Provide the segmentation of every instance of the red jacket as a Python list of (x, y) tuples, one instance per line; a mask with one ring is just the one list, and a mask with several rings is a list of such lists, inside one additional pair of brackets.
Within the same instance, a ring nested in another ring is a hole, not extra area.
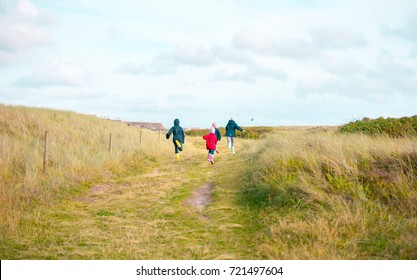
[(211, 133), (204, 136), (203, 137), (204, 140), (206, 140), (206, 146), (207, 150), (214, 150), (216, 149), (217, 139), (216, 135)]

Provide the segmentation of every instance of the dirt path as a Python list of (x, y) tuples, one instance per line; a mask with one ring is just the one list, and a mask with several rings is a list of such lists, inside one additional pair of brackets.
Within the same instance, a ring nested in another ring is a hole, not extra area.
[(190, 196), (185, 202), (184, 204), (188, 206), (192, 206), (197, 208), (199, 210), (203, 210), (210, 204), (211, 200), (211, 195), (213, 191), (215, 185), (211, 182), (206, 182), (201, 186), (194, 190)]

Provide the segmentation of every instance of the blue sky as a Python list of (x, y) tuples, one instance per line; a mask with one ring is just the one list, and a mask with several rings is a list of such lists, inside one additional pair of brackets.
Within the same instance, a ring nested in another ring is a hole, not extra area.
[(365, 117), (396, 117), (417, 115), (417, 4), (413, 1), (396, 0), (368, 1), (230, 1), (129, 1), (125, 0), (111, 1), (0, 0), (0, 103), (60, 109), (124, 120), (162, 122), (167, 128), (172, 125), (174, 118), (179, 118), (183, 127), (209, 127), (213, 121), (223, 127), (231, 116), (241, 125), (337, 125)]

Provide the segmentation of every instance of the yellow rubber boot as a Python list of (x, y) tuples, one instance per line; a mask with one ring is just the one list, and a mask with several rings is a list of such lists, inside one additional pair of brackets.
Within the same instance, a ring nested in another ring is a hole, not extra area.
[(176, 159), (179, 160), (180, 160), (180, 156), (178, 152), (176, 155)]

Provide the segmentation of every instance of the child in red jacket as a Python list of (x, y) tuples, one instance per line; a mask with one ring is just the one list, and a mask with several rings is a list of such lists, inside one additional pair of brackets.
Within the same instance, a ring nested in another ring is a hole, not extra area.
[(210, 161), (212, 165), (213, 163), (214, 165), (214, 156), (216, 148), (217, 142), (217, 138), (215, 134), (215, 128), (213, 127), (210, 128), (210, 133), (204, 136), (203, 137), (204, 140), (206, 140), (206, 147), (208, 151), (208, 161)]

